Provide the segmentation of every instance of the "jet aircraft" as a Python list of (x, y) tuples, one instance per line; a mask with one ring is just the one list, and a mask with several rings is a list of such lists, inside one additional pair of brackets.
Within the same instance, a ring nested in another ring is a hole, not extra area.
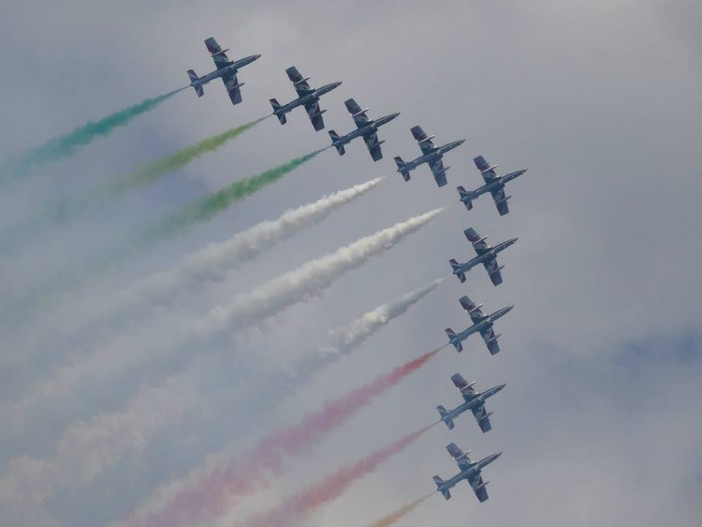
[(476, 305), (468, 296), (464, 296), (459, 299), (460, 304), (468, 313), (473, 323), (473, 325), (457, 334), (449, 327), (445, 331), (449, 339), (449, 343), (453, 345), (459, 353), (463, 350), (462, 342), (475, 333), (480, 333), (490, 353), (495, 356), (500, 350), (498, 342), (499, 335), (494, 334), (493, 323), (513, 309), (513, 305), (502, 308), (491, 314), (487, 315), (482, 312), (481, 308), (484, 304)]
[(340, 81), (328, 84), (318, 89), (311, 88), (308, 83), (309, 77), (304, 78), (294, 65), (285, 70), (289, 78), (293, 83), (295, 89), (299, 97), (286, 104), (282, 105), (274, 98), (270, 99), (274, 114), (279, 120), (282, 126), (287, 122), (286, 114), (298, 106), (304, 106), (305, 109), (315, 130), (318, 131), (325, 127), (322, 116), (327, 110), (321, 110), (319, 104), (319, 100), (321, 96), (331, 91), (343, 83)]
[(437, 486), (437, 491), (441, 492), (447, 500), (451, 498), (450, 489), (463, 480), (467, 481), (481, 504), (489, 498), (486, 487), (489, 482), (482, 479), (482, 469), (489, 464), (499, 458), (502, 452), (495, 453), (477, 462), (472, 461), (469, 457), (470, 451), (464, 453), (455, 443), (451, 443), (445, 447), (448, 452), (455, 460), (460, 470), (459, 474), (446, 481), (436, 475), (432, 477)]
[(237, 75), (238, 70), (260, 58), (260, 54), (253, 55), (234, 61), (230, 61), (226, 54), (229, 49), (222, 49), (213, 37), (211, 37), (205, 40), (205, 44), (211, 55), (217, 69), (214, 71), (199, 78), (193, 69), (187, 71), (192, 86), (199, 97), (204, 95), (204, 85), (217, 78), (221, 78), (226, 88), (230, 98), (233, 104), (237, 104), (242, 102), (241, 92), (240, 88), (245, 84), (238, 82)]
[(441, 416), (441, 420), (446, 424), (449, 429), (454, 429), (454, 419), (463, 413), (469, 410), (472, 412), (483, 434), (491, 430), (491, 424), (489, 418), (492, 412), (486, 412), (485, 405), (485, 400), (501, 391), (507, 384), (503, 384), (487, 389), (484, 393), (476, 392), (473, 386), (476, 383), (468, 383), (461, 374), (457, 373), (450, 377), (454, 384), (460, 391), (465, 402), (452, 410), (448, 410), (442, 405), (437, 406), (437, 410)]
[(345, 101), (345, 106), (351, 114), (357, 128), (343, 136), (339, 136), (334, 130), (330, 130), (329, 134), (332, 141), (332, 145), (338, 150), (339, 155), (344, 155), (345, 151), (344, 146), (357, 137), (363, 137), (369, 152), (374, 162), (382, 159), (381, 145), (385, 142), (378, 140), (377, 132), (378, 128), (398, 117), (399, 113), (390, 114), (379, 118), (375, 121), (368, 118), (366, 114), (368, 109), (362, 109), (352, 97)]
[(456, 275), (461, 283), (465, 282), (465, 273), (479, 264), (483, 264), (494, 286), (501, 284), (503, 280), (501, 275), (501, 271), (505, 266), (498, 266), (497, 259), (497, 254), (516, 242), (519, 238), (513, 238), (500, 243), (494, 247), (490, 246), (486, 243), (487, 236), (482, 237), (472, 228), (468, 228), (463, 232), (466, 237), (473, 246), (477, 256), (464, 263), (460, 263), (453, 259), (449, 260), (454, 275)]
[(432, 141), (434, 135), (428, 137), (420, 126), (415, 126), (410, 130), (417, 141), (421, 150), (422, 155), (409, 162), (404, 162), (400, 155), (394, 158), (397, 165), (397, 170), (402, 176), (405, 181), (410, 181), (410, 172), (422, 164), (428, 164), (435, 179), (438, 186), (441, 187), (447, 184), (446, 173), (450, 167), (444, 167), (442, 158), (445, 153), (461, 145), (466, 139), (460, 139), (439, 147), (435, 146)]
[(506, 215), (509, 211), (507, 202), (512, 196), (506, 196), (504, 190), (505, 184), (525, 173), (527, 170), (526, 168), (514, 171), (502, 176), (498, 176), (495, 171), (496, 165), (489, 165), (483, 156), (479, 156), (473, 159), (476, 166), (480, 171), (485, 182), (483, 186), (471, 191), (467, 191), (461, 186), (457, 187), (460, 197), (460, 201), (464, 203), (467, 209), (471, 210), (473, 206), (472, 201), (484, 193), (490, 192), (500, 215)]

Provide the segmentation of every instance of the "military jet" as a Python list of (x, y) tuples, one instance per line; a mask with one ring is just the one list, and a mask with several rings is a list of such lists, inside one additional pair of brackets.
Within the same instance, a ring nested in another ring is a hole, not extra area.
[(331, 91), (343, 83), (340, 81), (325, 85), (318, 89), (311, 88), (308, 83), (309, 77), (304, 78), (294, 65), (286, 69), (286, 73), (293, 84), (298, 96), (298, 98), (282, 106), (275, 98), (269, 99), (273, 109), (273, 114), (277, 117), (283, 126), (287, 121), (286, 114), (298, 106), (304, 106), (305, 109), (315, 130), (318, 131), (324, 128), (324, 124), (322, 115), (327, 110), (321, 110), (319, 104), (319, 100), (321, 96)]
[(447, 500), (451, 498), (450, 489), (462, 480), (466, 480), (473, 490), (480, 503), (485, 501), (489, 498), (486, 487), (489, 482), (483, 481), (481, 472), (483, 468), (494, 461), (499, 458), (502, 452), (495, 453), (477, 462), (473, 462), (469, 457), (470, 451), (465, 453), (454, 443), (450, 443), (446, 448), (448, 452), (455, 460), (460, 470), (459, 474), (446, 481), (435, 475), (433, 479), (437, 486), (437, 491), (441, 492)]
[(204, 95), (204, 85), (217, 78), (221, 78), (226, 88), (230, 98), (233, 104), (237, 104), (242, 102), (241, 92), (240, 88), (245, 84), (238, 82), (237, 75), (238, 70), (260, 58), (260, 54), (253, 55), (234, 61), (230, 61), (226, 54), (228, 49), (223, 50), (213, 37), (211, 37), (205, 40), (205, 44), (211, 55), (217, 69), (214, 71), (199, 78), (193, 69), (187, 71), (192, 86), (199, 97)]
[(480, 310), (483, 304), (477, 305), (468, 296), (464, 296), (459, 299), (461, 305), (468, 313), (474, 325), (457, 334), (450, 327), (445, 330), (451, 344), (456, 348), (457, 352), (463, 351), (462, 342), (475, 333), (480, 333), (490, 353), (495, 356), (500, 350), (499, 345), (497, 340), (500, 335), (495, 335), (493, 327), (493, 323), (513, 309), (513, 305), (502, 308), (491, 314), (487, 315)]
[(494, 286), (501, 284), (503, 280), (501, 274), (501, 270), (505, 266), (498, 266), (497, 261), (497, 254), (516, 242), (519, 238), (513, 238), (500, 243), (494, 247), (490, 246), (485, 242), (487, 236), (481, 238), (473, 228), (469, 228), (464, 231), (464, 235), (472, 244), (477, 256), (464, 263), (460, 263), (453, 259), (449, 260), (454, 275), (456, 275), (461, 283), (465, 282), (465, 273), (479, 264), (483, 264)]
[(352, 97), (345, 101), (345, 106), (351, 114), (357, 128), (343, 136), (339, 136), (334, 130), (330, 130), (329, 134), (332, 141), (332, 145), (338, 150), (339, 155), (344, 155), (345, 151), (344, 146), (357, 137), (363, 137), (369, 152), (374, 162), (382, 159), (383, 155), (380, 147), (385, 142), (378, 140), (377, 132), (378, 128), (398, 117), (399, 113), (390, 114), (379, 118), (375, 121), (368, 118), (366, 114), (368, 109), (362, 109)]
[(461, 186), (457, 187), (461, 202), (463, 202), (468, 210), (473, 209), (472, 201), (484, 193), (490, 192), (500, 215), (506, 215), (509, 211), (507, 202), (512, 196), (506, 196), (504, 190), (505, 184), (525, 173), (527, 170), (526, 168), (514, 171), (503, 176), (498, 176), (495, 171), (496, 165), (489, 165), (483, 156), (479, 156), (473, 159), (476, 166), (480, 171), (485, 182), (483, 186), (471, 191), (467, 191)]
[(430, 168), (438, 186), (441, 187), (447, 184), (446, 173), (450, 167), (444, 167), (442, 159), (444, 154), (453, 149), (461, 145), (466, 139), (457, 140), (442, 146), (436, 147), (432, 141), (434, 135), (428, 137), (420, 126), (415, 126), (410, 130), (417, 141), (421, 150), (422, 155), (413, 160), (405, 163), (402, 158), (398, 156), (394, 158), (397, 165), (397, 170), (402, 176), (405, 181), (410, 181), (410, 172), (420, 165), (426, 163)]
[(437, 406), (437, 410), (441, 417), (441, 421), (445, 423), (449, 429), (454, 429), (454, 419), (468, 410), (471, 410), (483, 434), (491, 430), (491, 425), (489, 417), (493, 412), (486, 412), (485, 405), (485, 400), (502, 390), (507, 384), (502, 384), (488, 389), (483, 393), (475, 391), (473, 387), (474, 382), (468, 383), (461, 374), (456, 373), (451, 378), (454, 384), (460, 391), (465, 402), (457, 407), (449, 411), (442, 405)]

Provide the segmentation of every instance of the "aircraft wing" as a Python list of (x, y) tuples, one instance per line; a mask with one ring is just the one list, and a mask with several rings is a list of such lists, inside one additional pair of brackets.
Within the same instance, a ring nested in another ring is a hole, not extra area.
[(500, 215), (506, 215), (509, 211), (508, 206), (507, 199), (505, 195), (504, 186), (503, 186), (491, 192), (492, 196), (497, 208)]
[(490, 353), (493, 355), (497, 354), (500, 350), (496, 335), (495, 335), (493, 326), (491, 325), (480, 332), (481, 335)]
[(477, 421), (480, 428), (483, 433), (487, 432), (491, 429), (491, 425), (488, 414), (483, 403), (479, 407), (472, 408), (472, 412)]
[(481, 503), (485, 501), (489, 498), (484, 481), (481, 474), (478, 475), (469, 480), (469, 484), (470, 484), (476, 496)]
[(300, 73), (295, 66), (292, 66), (288, 68), (287, 67), (286, 72), (289, 78), (293, 83), (296, 91), (299, 97), (306, 96), (309, 92), (313, 91), (308, 83), (308, 79), (303, 77)]
[(418, 142), (423, 155), (434, 151), (435, 147), (433, 143), (431, 138), (428, 137), (421, 127), (417, 125), (411, 128), (412, 135)]
[(490, 248), (484, 239), (471, 227), (464, 231), (464, 234), (468, 240), (472, 245), (477, 254), (481, 255), (490, 249)]
[(473, 386), (467, 382), (461, 374), (457, 373), (452, 376), (451, 379), (453, 383), (460, 391), (466, 401), (472, 400), (475, 393)]
[(344, 104), (351, 115), (354, 121), (358, 128), (362, 128), (370, 122), (372, 122), (366, 115), (364, 110), (359, 106), (353, 98), (349, 98), (351, 99), (346, 100)]
[(446, 448), (448, 452), (456, 461), (458, 465), (461, 470), (465, 470), (470, 467), (471, 461), (467, 454), (464, 453), (461, 448), (454, 443), (450, 443)]
[(236, 73), (228, 75), (222, 76), (222, 80), (233, 104), (237, 104), (242, 102), (241, 92)]
[(483, 156), (477, 156), (474, 160), (475, 165), (481, 172), (483, 178), (486, 184), (493, 183), (498, 177), (494, 169), (496, 167), (490, 165)]
[(447, 185), (446, 170), (440, 157), (438, 160), (431, 163), (429, 165), (430, 168), (438, 186), (441, 187)]
[(459, 299), (459, 301), (462, 307), (468, 312), (471, 319), (473, 323), (477, 323), (481, 321), (485, 316), (480, 307), (475, 304), (466, 294)]
[(228, 58), (225, 51), (221, 47), (213, 37), (210, 37), (204, 41), (207, 48), (211, 55), (215, 65), (218, 70), (223, 68), (232, 63)]
[(319, 131), (325, 127), (321, 111), (318, 100), (310, 103), (305, 104), (305, 108), (315, 131)]
[(484, 266), (489, 275), (490, 279), (494, 286), (501, 284), (503, 280), (501, 275), (500, 268), (497, 262), (497, 258), (494, 257), (484, 262)]
[(378, 138), (377, 133), (373, 132), (373, 133), (363, 136), (367, 147), (370, 154), (373, 160), (376, 161), (381, 160), (383, 156)]

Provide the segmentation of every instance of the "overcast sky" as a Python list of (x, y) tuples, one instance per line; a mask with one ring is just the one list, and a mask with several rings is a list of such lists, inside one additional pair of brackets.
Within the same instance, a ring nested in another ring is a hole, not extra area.
[[(485, 470), (491, 500), (480, 505), (464, 483), (447, 503), (437, 493), (397, 525), (420, 526), (439, 520), (447, 524), (528, 525), (697, 525), (702, 509), (700, 310), (702, 79), (702, 6), (692, 0), (357, 2), (149, 1), (104, 2), (4, 0), (0, 20), (0, 160), (149, 97), (187, 85), (187, 68), (204, 75), (214, 67), (202, 41), (213, 35), (233, 59), (260, 52), (261, 59), (241, 70), (243, 104), (232, 106), (220, 81), (210, 82), (200, 100), (190, 88), (67, 159), (41, 168), (0, 194), (0, 220), (4, 232), (41, 208), (52, 207), (136, 166), (271, 112), (268, 98), (289, 102), (295, 93), (283, 70), (293, 64), (316, 86), (339, 80), (344, 83), (321, 100), (327, 129), (315, 133), (302, 109), (291, 113), (285, 126), (269, 118), (217, 151), (139, 192), (109, 204), (69, 225), (55, 223), (0, 263), (0, 420), (0, 514), (9, 527), (87, 527), (112, 524), (153, 503), (155, 494), (242, 452), (263, 435), (302, 416), (393, 367), (445, 343), (444, 328), (462, 329), (470, 324), (457, 299), (465, 293), (490, 311), (515, 303), (515, 309), (496, 324), (502, 351), (494, 358), (474, 336), (459, 356), (450, 348), (291, 463), (269, 489), (233, 506), (207, 525), (227, 525), (278, 504), (286, 496), (402, 436), (436, 420), (435, 405), (456, 406), (461, 400), (449, 377), (458, 372), (482, 389), (507, 381), (508, 387), (488, 402), (494, 430), (482, 435), (471, 415), (460, 416), (453, 431), (439, 426), (301, 523), (307, 526), (362, 526), (435, 489), (430, 476), (452, 477), (458, 469), (444, 449), (451, 440), (478, 458), (500, 450), (505, 454)], [(319, 222), (262, 252), (256, 259), (202, 283), (198, 291), (138, 312), (83, 325), (131, 284), (175, 267), (184, 256), (301, 205), (382, 175), (384, 182)], [(347, 133), (354, 125), (342, 103), (351, 96), (374, 117), (400, 111), (400, 117), (380, 130), (384, 159), (374, 164), (360, 140), (349, 145), (343, 158), (331, 149), (207, 223), (105, 269), (77, 272), (158, 217), (225, 185), (329, 145), (328, 130)], [(212, 309), (228, 304), (265, 282), (376, 231), (445, 205), (440, 217), (312, 295), (299, 295), (277, 316), (222, 334), (198, 335)], [(264, 381), (330, 341), (329, 331), (442, 276), (446, 279), (433, 291), (299, 391)], [(392, 157), (414, 158), (420, 152), (408, 129), (419, 123), (439, 144), (464, 137), (467, 143), (446, 155), (449, 185), (439, 189), (424, 166), (406, 184), (396, 172)], [(487, 195), (469, 212), (459, 203), (455, 186), (478, 187), (482, 180), (471, 159), (481, 153), (503, 173), (526, 166), (530, 171), (507, 187), (511, 212), (501, 218)], [(470, 272), (464, 285), (450, 275), (449, 259), (466, 260), (474, 253), (461, 232), (471, 225), (492, 244), (518, 235), (520, 241), (499, 256), (505, 283), (494, 288), (481, 267)], [(38, 292), (47, 294), (44, 303), (26, 304)], [(61, 281), (72, 269), (81, 283)]]

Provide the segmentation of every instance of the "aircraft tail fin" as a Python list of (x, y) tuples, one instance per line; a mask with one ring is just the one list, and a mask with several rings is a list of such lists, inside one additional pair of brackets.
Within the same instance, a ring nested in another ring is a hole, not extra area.
[(456, 335), (456, 334), (451, 328), (447, 328), (446, 327), (445, 332), (449, 339), (450, 344), (452, 344), (455, 348), (457, 352), (461, 352), (463, 349), (462, 344), (459, 340), (455, 339)]
[(456, 273), (460, 268), (460, 264), (454, 259), (450, 259), (449, 262), (452, 268), (452, 270), (456, 275), (462, 284), (463, 283), (464, 283), (466, 278), (465, 273), (461, 272)]
[(285, 113), (279, 111), (281, 107), (280, 103), (274, 98), (270, 99), (270, 101), (273, 111), (273, 112), (276, 116), (281, 124), (282, 125), (286, 124), (287, 121)]
[[(187, 71), (187, 73), (191, 82), (191, 85), (199, 80), (199, 78), (195, 72), (195, 71), (191, 69)], [(198, 97), (202, 97), (204, 94), (204, 90), (202, 85), (200, 84), (196, 84), (198, 85), (193, 85), (194, 90), (195, 90)]]
[(454, 427), (454, 423), (452, 419), (448, 417), (447, 417), (449, 413), (444, 406), (440, 405), (436, 407), (436, 408), (439, 413), (441, 417), (441, 419), (447, 426), (449, 430), (453, 429)]
[(343, 156), (345, 153), (345, 149), (343, 145), (338, 143), (340, 136), (333, 130), (329, 130), (329, 135), (332, 141), (332, 145), (336, 148), (340, 156)]
[(410, 174), (406, 167), (406, 163), (404, 162), (400, 156), (396, 156), (394, 159), (396, 163), (398, 171), (399, 172), (400, 172), (402, 176), (405, 181), (409, 181), (410, 179)]
[(472, 193), (465, 190), (464, 186), (458, 186), (457, 189), (460, 197), (460, 201), (464, 203), (467, 210), (472, 210), (473, 206), (471, 199), (472, 197)]
[(442, 494), (446, 500), (450, 499), (451, 495), (449, 489), (444, 486), (446, 482), (443, 480), (437, 475), (433, 476), (434, 481), (437, 486), (437, 490), (442, 493)]

